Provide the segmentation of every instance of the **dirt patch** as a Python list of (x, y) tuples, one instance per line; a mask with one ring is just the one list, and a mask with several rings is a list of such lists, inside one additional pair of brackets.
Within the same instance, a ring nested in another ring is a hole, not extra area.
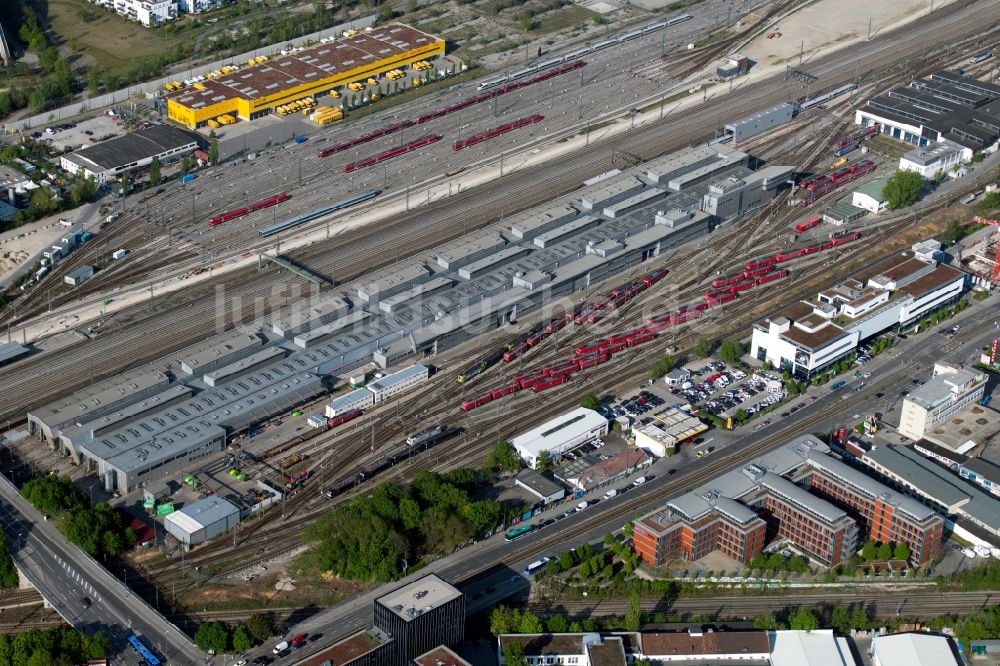
[(871, 33), (873, 37), (893, 26), (926, 12), (928, 8), (927, 0), (895, 0), (891, 2), (874, 3), (867, 0), (825, 0), (813, 4), (769, 26), (769, 33), (776, 26), (781, 37), (767, 39), (766, 32), (740, 51), (764, 66), (798, 64), (801, 49), (804, 66), (819, 51), (836, 45), (867, 38), (871, 20)]
[(302, 578), (283, 572), (274, 572), (249, 582), (241, 581), (232, 585), (213, 584), (205, 585), (178, 595), (178, 606), (197, 612), (205, 610), (228, 610), (279, 607), (328, 606), (364, 591), (367, 587), (360, 583), (333, 578)]

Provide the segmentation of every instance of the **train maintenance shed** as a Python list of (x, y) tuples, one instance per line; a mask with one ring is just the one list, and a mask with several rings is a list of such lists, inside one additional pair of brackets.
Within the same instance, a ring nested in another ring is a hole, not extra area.
[(227, 114), (250, 120), (270, 113), (277, 107), (306, 97), (324, 95), (351, 82), (360, 82), (415, 62), (441, 56), (445, 51), (445, 41), (403, 24), (394, 23), (357, 32), (349, 31), (342, 38), (303, 49), (194, 84), (166, 96), (167, 114), (171, 120), (193, 129), (205, 125), (208, 120)]
[(156, 125), (146, 129), (111, 139), (73, 152), (60, 157), (60, 168), (73, 175), (81, 173), (85, 176), (93, 178), (96, 183), (101, 184), (113, 179), (124, 172), (148, 166), (155, 156), (162, 164), (177, 160), (198, 148), (198, 137), (182, 129), (166, 125)]

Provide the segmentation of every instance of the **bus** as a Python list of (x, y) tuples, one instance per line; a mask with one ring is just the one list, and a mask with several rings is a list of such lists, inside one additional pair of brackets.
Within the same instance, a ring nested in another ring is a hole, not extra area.
[(160, 666), (161, 662), (160, 661), (136, 636), (129, 636), (128, 641), (132, 649), (143, 661), (146, 666)]
[(548, 557), (544, 557), (527, 565), (523, 571), (524, 576), (530, 577), (545, 567), (547, 563), (552, 558)]
[(526, 524), (522, 524), (509, 531), (505, 535), (505, 541), (510, 542), (516, 540), (534, 531), (534, 525)]
[(984, 51), (974, 56), (969, 60), (970, 64), (976, 64), (984, 61), (992, 57), (992, 53), (989, 51)]

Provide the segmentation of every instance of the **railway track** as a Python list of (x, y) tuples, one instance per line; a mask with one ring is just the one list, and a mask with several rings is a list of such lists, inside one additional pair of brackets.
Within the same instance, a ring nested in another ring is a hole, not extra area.
[[(467, 229), (470, 222), (464, 210), (513, 211), (568, 191), (584, 178), (601, 170), (608, 149), (597, 140), (590, 148), (554, 168), (528, 169), (501, 180), (498, 188), (478, 189), (455, 196), (454, 201), (434, 204), (414, 214), (401, 216), (397, 224), (364, 230), (332, 251), (315, 246), (294, 255), (297, 261), (337, 275), (340, 280), (349, 279), (385, 261), (385, 253), (376, 249), (404, 245), (416, 250), (437, 245)], [(54, 353), (42, 364), (28, 360), (10, 369), (0, 385), (11, 398), (8, 405), (36, 404), (52, 398), (57, 391), (37, 385), (40, 365), (59, 373), (65, 383), (60, 393), (105, 373), (88, 373), (82, 368), (118, 368), (135, 364), (141, 358), (188, 344), (201, 336), (192, 327), (204, 328), (201, 312), (211, 311), (214, 289), (196, 288), (185, 294), (154, 300), (145, 313), (130, 314), (129, 318), (169, 312), (176, 315), (169, 325), (143, 321), (128, 323), (131, 330), (120, 337), (106, 334), (103, 351), (87, 350), (88, 344)], [(788, 83), (768, 81), (745, 91), (738, 91), (728, 98), (725, 108), (677, 115), (663, 132), (629, 132), (618, 144), (647, 158), (686, 143), (708, 127), (720, 126), (722, 120), (741, 116), (765, 106)], [(832, 86), (846, 79), (867, 78), (889, 73), (904, 51), (915, 54), (927, 49), (911, 44), (889, 48), (876, 39), (858, 48), (868, 56), (869, 67), (863, 75), (850, 64), (837, 64), (837, 55), (818, 60), (811, 68)], [(992, 25), (996, 7), (985, 8), (976, 24), (971, 20), (973, 2), (940, 10), (963, 15), (953, 25), (943, 25), (942, 14), (919, 18), (913, 25), (939, 29), (940, 39), (959, 44), (968, 37), (969, 25)], [(242, 297), (245, 305), (232, 313), (236, 319), (260, 313), (260, 308), (249, 305), (252, 299), (267, 296), (273, 280), (246, 271), (226, 281), (241, 284), (232, 295)], [(16, 406), (1, 418), (18, 418)], [(472, 227), (488, 221), (485, 213), (482, 220), (471, 220)], [(659, 129), (663, 125), (654, 122), (644, 129)]]

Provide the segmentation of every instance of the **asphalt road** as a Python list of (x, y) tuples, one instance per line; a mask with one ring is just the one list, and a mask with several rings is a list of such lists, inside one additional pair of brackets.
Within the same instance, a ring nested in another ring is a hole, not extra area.
[[(978, 356), (978, 350), (997, 335), (994, 323), (999, 295), (993, 295), (988, 300), (977, 303), (937, 329), (899, 341), (893, 349), (875, 358), (864, 366), (864, 371), (873, 373), (870, 379), (849, 380), (845, 388), (833, 393), (825, 386), (812, 388), (797, 401), (805, 406), (785, 418), (770, 417), (774, 423), (764, 432), (753, 432), (750, 426), (732, 432), (713, 430), (705, 437), (713, 439), (713, 454), (698, 459), (693, 448), (682, 449), (681, 455), (660, 459), (650, 468), (642, 472), (650, 481), (627, 492), (630, 498), (641, 492), (650, 501), (640, 515), (661, 506), (665, 500), (686, 491), (685, 473), (701, 466), (713, 466), (720, 451), (733, 447), (740, 448), (779, 429), (787, 435), (778, 442), (783, 443), (804, 432), (825, 431), (855, 424), (854, 414), (886, 413), (899, 404), (900, 391), (930, 377), (934, 361), (968, 363)], [(449, 581), (461, 581), (476, 572), (490, 571), (461, 588), (468, 595), (467, 608), (470, 615), (491, 607), (506, 598), (526, 591), (528, 583), (519, 573), (528, 563), (553, 553), (549, 547), (539, 548), (526, 557), (511, 558), (511, 553), (527, 542), (558, 535), (562, 549), (577, 544), (599, 542), (605, 534), (619, 530), (623, 523), (619, 517), (601, 521), (601, 517), (614, 509), (617, 497), (559, 521), (513, 544), (504, 542), (499, 534), (431, 564), (420, 572), (395, 584), (383, 586), (319, 614), (289, 629), (288, 633), (321, 633), (331, 641), (371, 622), (373, 600), (394, 587), (432, 572)], [(803, 424), (811, 415), (832, 403), (841, 404), (836, 414), (817, 423)], [(938, 331), (955, 324), (961, 325), (960, 334), (951, 340), (941, 335)], [(536, 517), (536, 523), (561, 515), (566, 507), (559, 507)], [(294, 658), (301, 659), (323, 648), (311, 645)], [(584, 498), (592, 502), (603, 494), (603, 488)], [(719, 475), (728, 470), (731, 466), (718, 468)], [(883, 398), (875, 398), (875, 393), (883, 393)]]
[(126, 652), (128, 635), (136, 635), (156, 654), (174, 664), (196, 664), (204, 658), (184, 633), (157, 613), (126, 587), (105, 568), (71, 544), (22, 497), (5, 478), (0, 483), (0, 522), (8, 539), (8, 546), (17, 566), (64, 619), (78, 629), (89, 631), (101, 630), (109, 636), (116, 651)]

